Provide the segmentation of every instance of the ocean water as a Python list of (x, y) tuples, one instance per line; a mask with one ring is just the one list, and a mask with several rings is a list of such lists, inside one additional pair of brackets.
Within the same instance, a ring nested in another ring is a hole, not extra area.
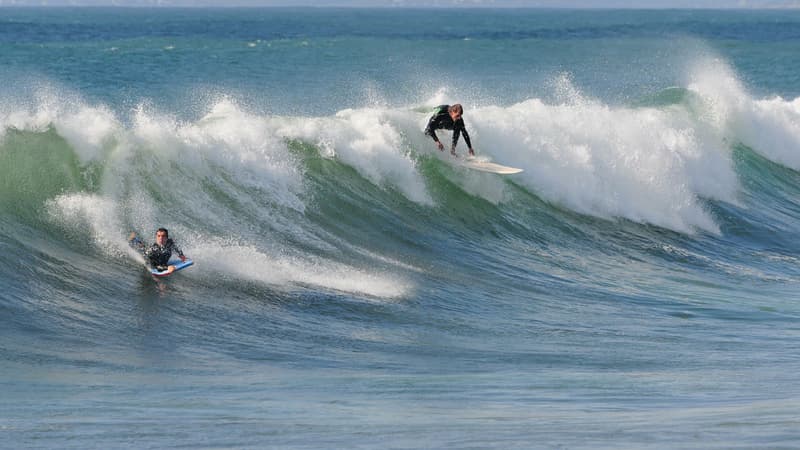
[[(455, 9), (88, 9), (0, 7), (0, 425), (0, 448), (116, 448), (798, 448), (800, 440), (800, 11), (607, 11)], [(457, 168), (421, 133), (433, 106), (462, 102), (465, 121), (479, 157), (526, 170), (506, 177)], [(130, 230), (148, 237), (164, 225), (196, 265), (165, 280), (153, 280), (125, 242)]]

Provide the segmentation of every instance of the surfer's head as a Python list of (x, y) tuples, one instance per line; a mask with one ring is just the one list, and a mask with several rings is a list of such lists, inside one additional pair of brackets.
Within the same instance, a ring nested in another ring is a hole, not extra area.
[(156, 243), (161, 246), (165, 246), (169, 236), (168, 235), (168, 230), (165, 228), (159, 228), (156, 232)]
[(448, 109), (448, 112), (454, 122), (460, 120), (463, 114), (463, 109), (461, 104), (453, 104), (455, 105), (451, 105)]

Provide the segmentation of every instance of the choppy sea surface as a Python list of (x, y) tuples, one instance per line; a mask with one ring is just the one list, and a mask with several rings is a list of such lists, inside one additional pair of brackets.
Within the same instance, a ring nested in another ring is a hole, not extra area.
[[(797, 448), (800, 438), (800, 11), (599, 11), (516, 9), (163, 9), (2, 7), (0, 11), (0, 414), (0, 446), (11, 448), (726, 448)], [(456, 167), (421, 133), (433, 107), (463, 103), (465, 123), (480, 158), (525, 169), (518, 175), (498, 176)], [(125, 241), (132, 230), (148, 238), (163, 225), (196, 265), (164, 280), (154, 280)]]

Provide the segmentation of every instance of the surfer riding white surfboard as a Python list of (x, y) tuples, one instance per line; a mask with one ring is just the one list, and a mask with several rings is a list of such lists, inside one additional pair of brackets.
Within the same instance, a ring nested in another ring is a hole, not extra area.
[(464, 140), (468, 148), (468, 158), (458, 160), (457, 165), (476, 170), (500, 174), (512, 174), (521, 172), (524, 170), (485, 161), (475, 159), (475, 153), (468, 133), (464, 124), (463, 115), (463, 108), (461, 104), (454, 104), (452, 105), (441, 105), (435, 108), (434, 113), (429, 120), (424, 132), (428, 136), (432, 137), (440, 151), (444, 151), (444, 146), (436, 134), (434, 130), (443, 129), (452, 130), (452, 138), (450, 152), (454, 157), (458, 157), (456, 150), (457, 145), (460, 135), (464, 135)]

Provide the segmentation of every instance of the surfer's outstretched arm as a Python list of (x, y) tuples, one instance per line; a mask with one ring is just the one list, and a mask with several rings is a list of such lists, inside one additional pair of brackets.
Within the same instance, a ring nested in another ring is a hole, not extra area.
[(145, 242), (140, 239), (135, 232), (131, 232), (128, 238), (128, 243), (130, 247), (136, 251), (144, 256), (146, 251), (146, 246)]
[(440, 151), (445, 147), (443, 145), (438, 138), (435, 132), (436, 120), (435, 114), (430, 120), (425, 130), (425, 134), (431, 137), (437, 145)]

